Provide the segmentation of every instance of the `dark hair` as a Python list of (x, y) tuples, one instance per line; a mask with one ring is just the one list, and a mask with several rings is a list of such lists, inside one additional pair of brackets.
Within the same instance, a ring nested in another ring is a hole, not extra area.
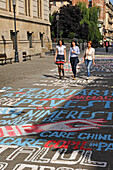
[(64, 45), (64, 42), (61, 38), (60, 40), (59, 38), (58, 43), (57, 45), (61, 45), (60, 44), (59, 42), (62, 41), (62, 45)]
[(74, 42), (76, 46), (77, 44), (78, 43), (74, 40), (72, 40), (71, 43), (71, 47), (73, 47), (72, 42)]
[(92, 41), (87, 42), (90, 43), (91, 47), (94, 47), (94, 43), (93, 45)]
[(92, 41), (87, 42), (92, 46)]

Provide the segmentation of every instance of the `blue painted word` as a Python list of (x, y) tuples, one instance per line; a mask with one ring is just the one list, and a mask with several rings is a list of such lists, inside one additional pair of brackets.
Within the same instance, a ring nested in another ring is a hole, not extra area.
[(5, 137), (7, 138), (0, 137), (0, 145), (15, 145), (22, 146), (37, 147), (43, 147), (39, 145), (43, 145), (43, 141), (44, 142), (48, 141), (44, 139), (40, 139), (26, 138), (28, 139), (18, 138), (16, 139), (12, 137)]
[(60, 137), (65, 138), (75, 138), (75, 134), (78, 132), (56, 132), (48, 131), (44, 131), (46, 132), (41, 132), (40, 135), (40, 137), (53, 137), (62, 138)]
[(113, 143), (109, 143), (109, 144), (105, 142), (101, 142), (97, 143), (90, 143), (91, 148), (92, 147), (96, 147), (96, 150), (99, 151), (113, 151)]
[(94, 140), (100, 140), (109, 141), (113, 141), (112, 135), (110, 134), (97, 134), (85, 133), (81, 133), (78, 135), (78, 139), (80, 139), (87, 140), (85, 139), (89, 140), (87, 139)]

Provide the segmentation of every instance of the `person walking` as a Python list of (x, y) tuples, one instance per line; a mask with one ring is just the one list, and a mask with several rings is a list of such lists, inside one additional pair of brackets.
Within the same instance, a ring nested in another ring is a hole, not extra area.
[(88, 47), (85, 52), (84, 55), (83, 61), (82, 62), (86, 61), (85, 62), (87, 71), (87, 79), (86, 77), (87, 80), (90, 79), (90, 70), (93, 63), (95, 66), (94, 58), (95, 50), (96, 49), (92, 48), (92, 41), (89, 41), (88, 43)]
[(64, 65), (64, 62), (66, 62), (66, 46), (64, 44), (63, 40), (59, 40), (58, 43), (58, 45), (56, 47), (56, 51), (54, 60), (55, 64), (59, 65), (58, 66), (58, 71), (60, 80), (62, 78), (61, 75), (61, 71), (63, 75), (63, 79), (65, 77), (63, 65)]
[(68, 63), (72, 63), (71, 64), (73, 75), (73, 80), (77, 79), (76, 78), (76, 69), (77, 65), (79, 62), (78, 56), (80, 53), (79, 47), (76, 45), (76, 41), (72, 40), (70, 49), (69, 54)]

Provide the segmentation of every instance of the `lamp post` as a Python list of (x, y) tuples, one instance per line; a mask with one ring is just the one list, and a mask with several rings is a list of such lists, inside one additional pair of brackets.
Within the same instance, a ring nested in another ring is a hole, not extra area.
[(12, 0), (13, 9), (14, 15), (14, 21), (15, 35), (15, 60), (13, 61), (18, 62), (19, 62), (18, 52), (17, 43), (17, 37), (16, 24), (16, 10), (15, 12), (16, 6), (16, 0)]
[(59, 18), (59, 14), (56, 15), (57, 25), (57, 43), (58, 41), (58, 24)]

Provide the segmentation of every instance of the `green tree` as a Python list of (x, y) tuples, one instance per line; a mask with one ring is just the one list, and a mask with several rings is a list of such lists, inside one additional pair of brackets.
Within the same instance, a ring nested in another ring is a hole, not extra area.
[(68, 38), (71, 39), (75, 38), (75, 33), (74, 32), (70, 32), (68, 35)]
[(98, 27), (98, 19), (100, 11), (100, 8), (96, 7), (97, 6), (90, 7), (92, 8), (87, 8), (85, 3), (78, 2), (80, 3), (77, 4), (81, 10), (82, 14), (83, 12), (83, 17), (81, 21), (80, 20), (80, 25), (84, 25), (82, 24), (87, 23), (89, 31), (87, 39), (88, 41), (90, 40), (94, 42), (95, 40), (95, 43), (98, 43), (101, 38), (101, 34)]
[[(60, 35), (64, 38), (66, 38), (70, 36), (70, 32), (73, 33), (71, 32), (75, 33), (72, 35), (76, 35), (76, 38), (80, 38), (82, 33), (81, 29), (80, 22), (82, 18), (82, 14), (79, 7), (76, 5), (77, 6), (72, 6), (66, 5), (68, 6), (64, 6), (60, 8), (59, 15), (59, 21), (57, 21), (56, 22), (56, 17), (57, 13), (55, 13), (53, 14), (53, 18), (51, 30), (54, 31), (55, 36), (57, 37), (57, 22), (58, 22), (59, 38), (60, 36)], [(62, 36), (61, 34), (62, 32)], [(75, 38), (74, 36), (73, 38)]]
[[(52, 15), (50, 19), (51, 23), (51, 29), (52, 35), (54, 32), (54, 37), (57, 37), (57, 25), (58, 27), (58, 37), (61, 38), (74, 38), (83, 39), (88, 41), (90, 40), (96, 43), (98, 43), (101, 38), (101, 35), (98, 26), (98, 18), (100, 10), (98, 7), (94, 6), (90, 8), (87, 8), (85, 3), (79, 2), (74, 6), (69, 6), (69, 5), (61, 7), (58, 14), (58, 12), (56, 12)], [(59, 14), (59, 21), (56, 20), (56, 15)]]

